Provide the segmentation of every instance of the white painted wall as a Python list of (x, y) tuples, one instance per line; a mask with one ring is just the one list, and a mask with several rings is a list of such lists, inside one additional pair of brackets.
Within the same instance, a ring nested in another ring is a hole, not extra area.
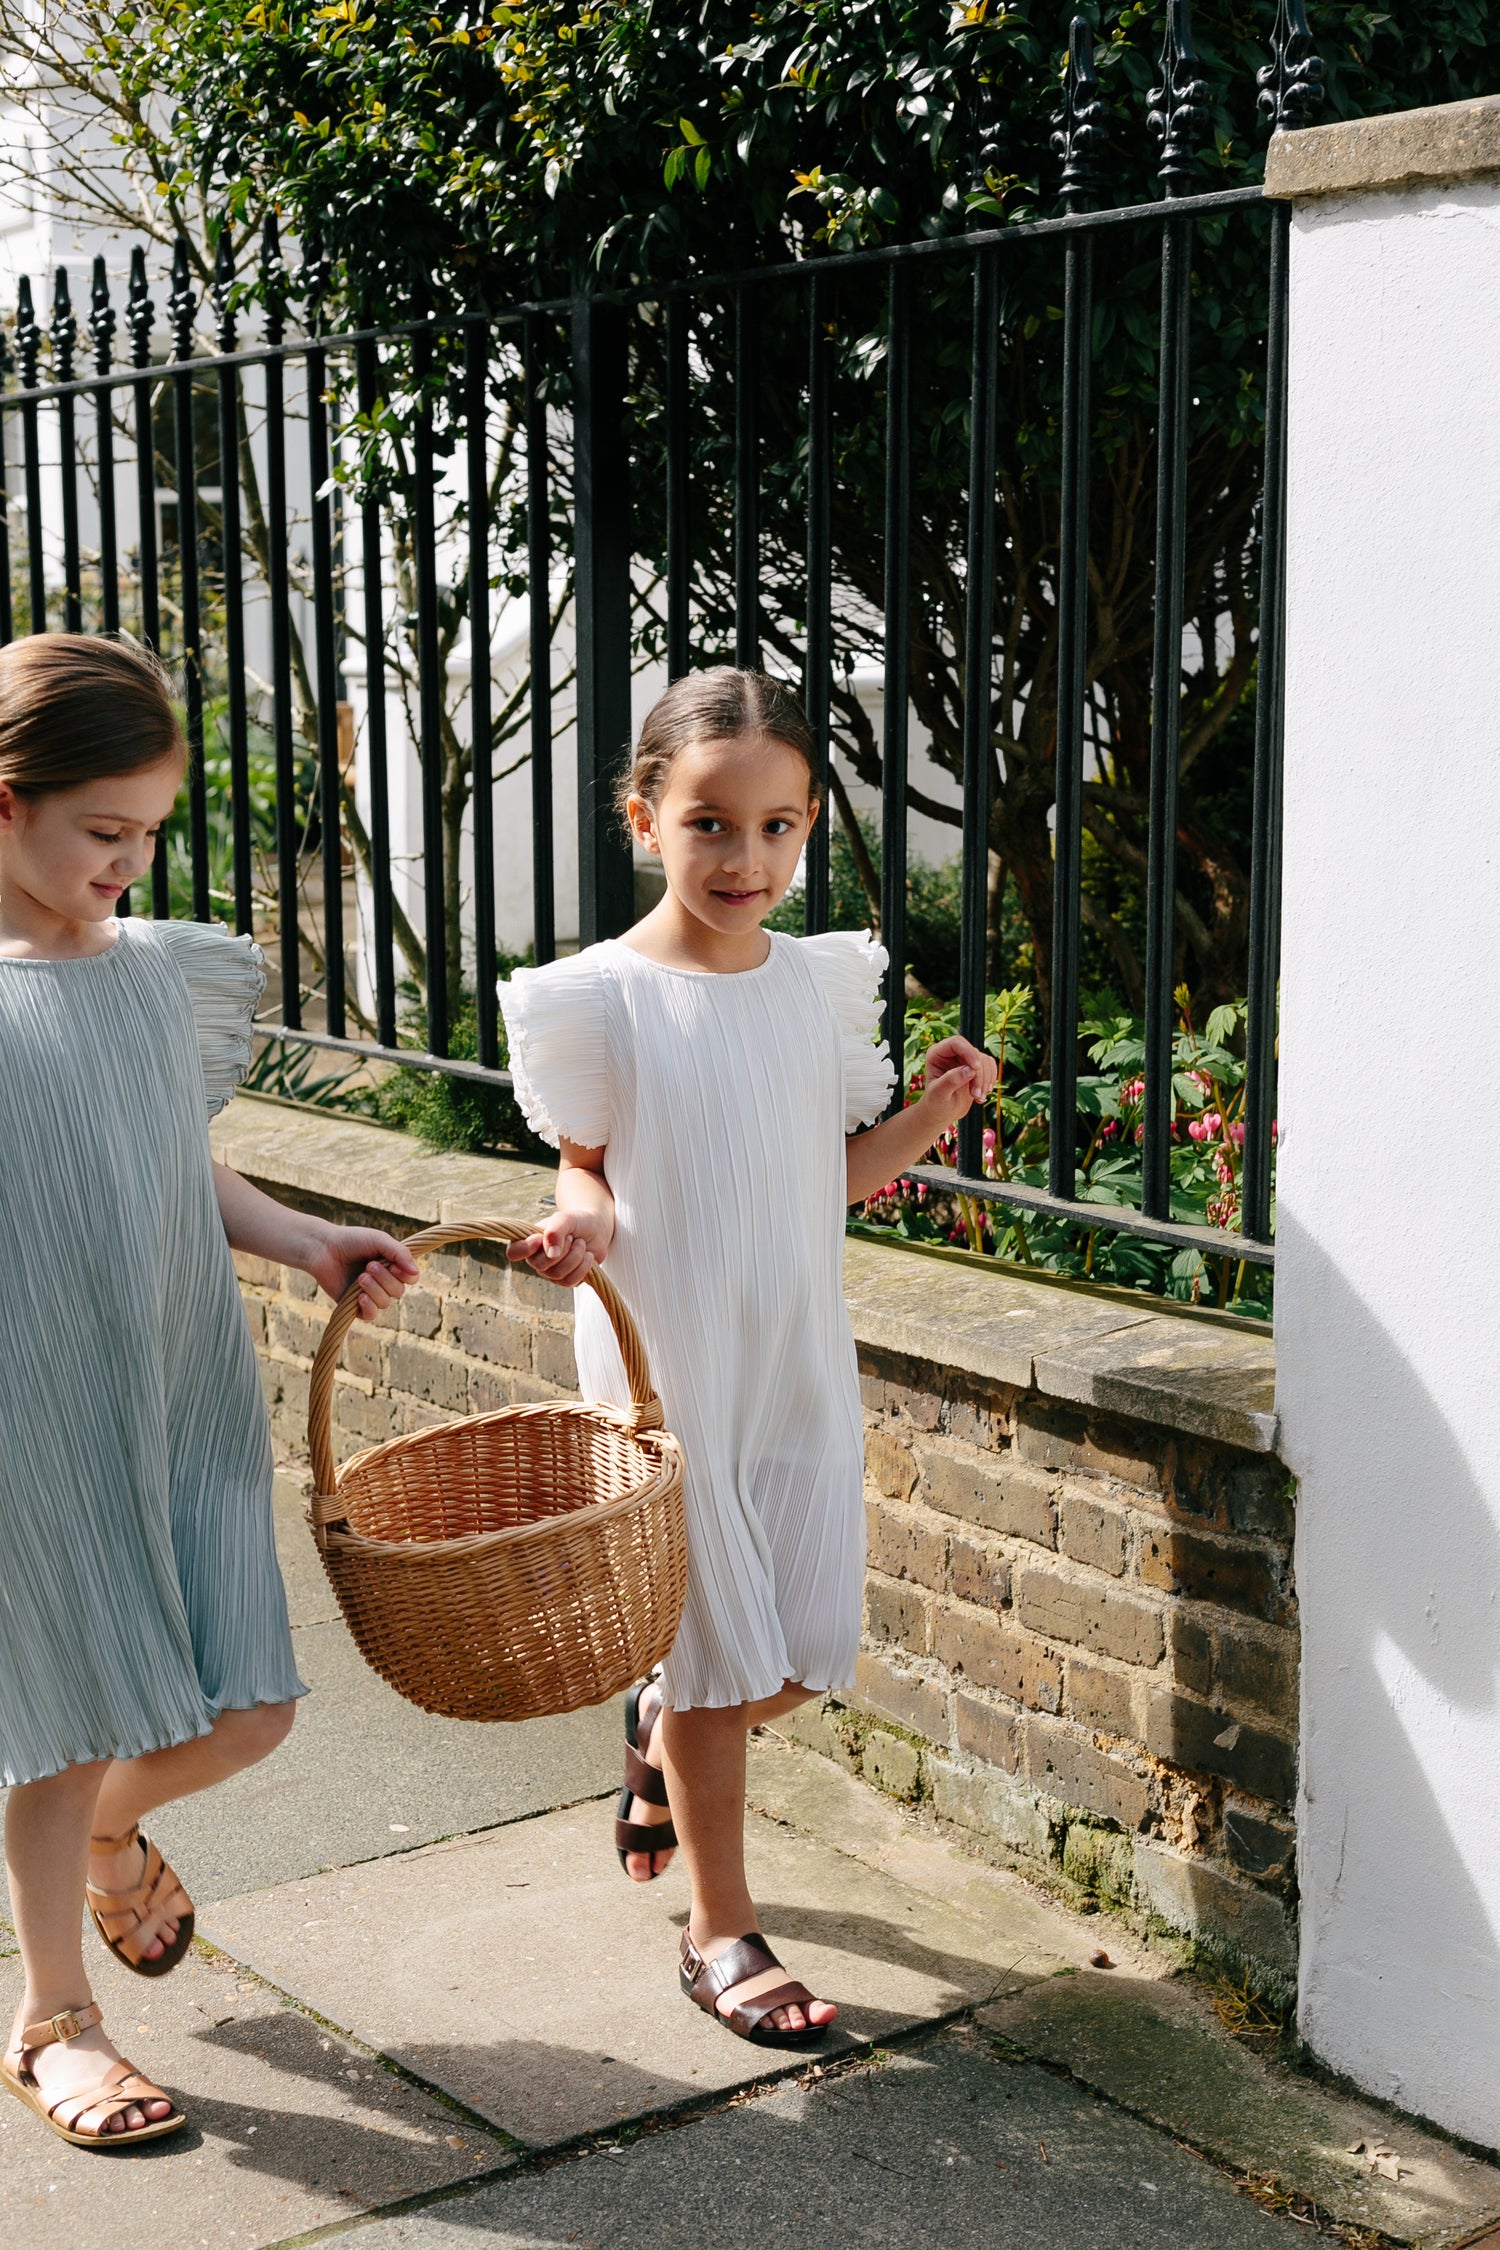
[(1500, 2144), (1500, 1204), (1495, 1151), (1500, 1077), (1500, 180), (1302, 206), (1293, 235), (1285, 921), (1277, 1338), (1285, 1457), (1301, 1481), (1297, 1569), (1304, 1625), (1301, 2027), (1318, 2055), (1372, 2091), (1489, 2145)]

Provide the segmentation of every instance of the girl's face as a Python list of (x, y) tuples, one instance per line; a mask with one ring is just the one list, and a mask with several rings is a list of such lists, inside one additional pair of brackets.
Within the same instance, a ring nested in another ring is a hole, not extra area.
[(13, 910), (24, 901), (61, 923), (96, 924), (109, 919), (122, 892), (145, 875), (152, 863), (157, 835), (169, 817), (183, 778), (182, 759), (172, 753), (152, 766), (38, 797), (21, 797), (6, 780), (0, 779), (0, 898)]
[(795, 750), (773, 738), (762, 736), (691, 744), (675, 757), (657, 805), (632, 797), (628, 810), (634, 834), (647, 850), (661, 857), (670, 892), (699, 920), (726, 936), (744, 935), (758, 926), (788, 890), (816, 816), (807, 763)]

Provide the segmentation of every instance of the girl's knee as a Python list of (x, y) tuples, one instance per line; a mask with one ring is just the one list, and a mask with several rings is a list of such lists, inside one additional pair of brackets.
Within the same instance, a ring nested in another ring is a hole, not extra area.
[(295, 1701), (279, 1704), (261, 1704), (247, 1710), (222, 1713), (214, 1731), (223, 1747), (233, 1751), (239, 1764), (253, 1764), (268, 1756), (284, 1742), (291, 1730), (295, 1715)]

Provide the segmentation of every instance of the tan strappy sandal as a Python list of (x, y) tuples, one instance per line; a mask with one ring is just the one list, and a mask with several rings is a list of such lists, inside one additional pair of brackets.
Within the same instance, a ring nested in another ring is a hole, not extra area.
[(0, 2074), (9, 2090), (34, 2110), (58, 2137), (77, 2147), (123, 2150), (177, 2131), (187, 2122), (183, 2112), (118, 2131), (107, 2130), (111, 2119), (132, 2107), (172, 2098), (121, 2057), (107, 2066), (104, 2075), (90, 2088), (62, 2094), (51, 2101), (26, 2064), (26, 2058), (47, 2045), (74, 2040), (103, 2019), (99, 2006), (93, 2002), (22, 2028), (19, 2048), (0, 2062)]
[[(174, 1871), (135, 1824), (121, 1838), (91, 1837), (93, 1847), (121, 1852), (137, 1841), (144, 1849), (144, 1869), (140, 1882), (128, 1891), (110, 1891), (86, 1884), (86, 1899), (94, 1925), (111, 1954), (133, 1973), (152, 1978), (165, 1975), (185, 1957), (193, 1939), (195, 1919), (192, 1903)], [(133, 1937), (147, 1922), (165, 1915), (178, 1920), (177, 1934), (157, 1958), (145, 1958), (140, 1946), (130, 1950)]]

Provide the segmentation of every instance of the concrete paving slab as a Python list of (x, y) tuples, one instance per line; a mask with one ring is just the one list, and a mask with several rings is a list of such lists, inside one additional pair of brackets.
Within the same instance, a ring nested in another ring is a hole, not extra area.
[[(1202, 1989), (1185, 1980), (1150, 1984), (1119, 1970), (1068, 1975), (1015, 1992), (980, 2013), (979, 2021), (1030, 2055), (1064, 2067), (1087, 2086), (1171, 2130), (1224, 2163), (1312, 2198), (1341, 2223), (1370, 2229), (1429, 2250), (1466, 2238), (1500, 2212), (1500, 2169), (1478, 2161), (1371, 2102), (1333, 2092), (1309, 2077), (1269, 2063), (1224, 2033)], [(1390, 2146), (1401, 2174), (1394, 2183), (1374, 2171), (1368, 2156), (1349, 2153), (1358, 2144)]]
[[(337, 2037), (228, 1962), (193, 1954), (167, 1979), (149, 1984), (114, 1965), (96, 1948), (93, 1988), (121, 2048), (179, 2098), (190, 2122), (177, 2136), (131, 2154), (71, 2149), (8, 2094), (0, 2103), (0, 2231), (9, 2250), (107, 2250), (125, 2242), (149, 2250), (246, 2250), (511, 2164), (509, 2145)], [(8, 2024), (20, 1993), (19, 1964), (0, 1965), (0, 2004)]]
[[(613, 1855), (607, 1805), (563, 1811), (476, 1838), (227, 1901), (202, 1918), (202, 1934), (283, 1990), (530, 2145), (542, 2148), (781, 2073), (790, 2058), (736, 2039), (679, 1996), (674, 1963), (688, 1895), (679, 1863), (650, 1888), (630, 1885)], [(752, 1817), (748, 1838), (750, 1876), (767, 1932), (795, 1974), (839, 2003), (842, 2014), (830, 2055), (934, 2020), (1053, 1966), (994, 1930), (779, 1825)]]
[(507, 1725), (436, 1719), (404, 1701), (366, 1666), (339, 1618), (300, 1512), (300, 1498), (284, 1483), (278, 1499), (278, 1536), (296, 1617), (322, 1619), (293, 1626), (298, 1665), (310, 1688), (287, 1743), (264, 1763), (199, 1797), (166, 1808), (151, 1822), (151, 1831), (198, 1901), (277, 1884), (524, 1817), (619, 1788), (623, 1733), (618, 1703), (558, 1718)]
[(1129, 1328), (1120, 1327), (1091, 1338), (1079, 1335), (1037, 1345), (1034, 1377), (1039, 1388), (1056, 1397), (1160, 1423), (1256, 1451), (1273, 1452), (1277, 1441), (1274, 1342), (1269, 1332), (1262, 1336), (1165, 1315), (1155, 1315)]
[(446, 2200), (436, 2207), (367, 2224), (349, 2238), (362, 2250), (468, 2250), (478, 2237), (504, 2250), (800, 2250), (819, 2241), (870, 2250), (1024, 2250), (1272, 2250), (1271, 2237), (1305, 2239), (1307, 2229), (1260, 2209), (1205, 2163), (1042, 2070), (997, 2064), (970, 2038), (945, 2034), (917, 2049), (825, 2082), (779, 2087), (691, 2124)]

